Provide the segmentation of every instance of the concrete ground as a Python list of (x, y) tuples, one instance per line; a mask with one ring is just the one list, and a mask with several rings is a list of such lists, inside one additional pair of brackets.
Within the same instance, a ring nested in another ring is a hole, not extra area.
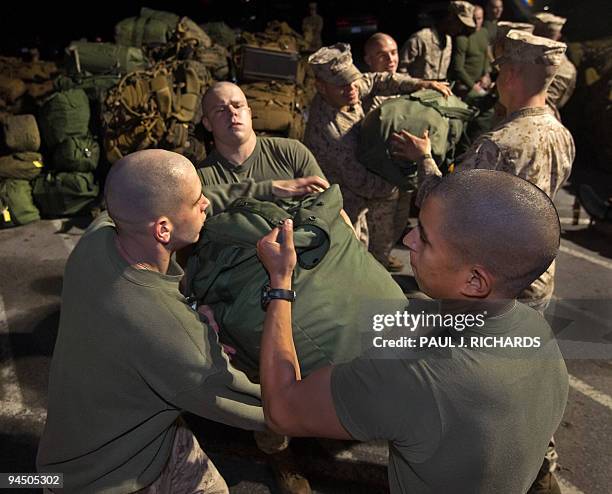
[[(564, 418), (556, 436), (560, 458), (560, 477), (564, 493), (598, 494), (612, 491), (612, 317), (612, 245), (610, 233), (589, 227), (584, 211), (578, 225), (571, 225), (573, 196), (563, 190), (556, 200), (564, 228), (562, 246), (557, 265), (556, 303), (548, 314), (566, 356), (570, 379), (570, 395)], [(80, 236), (85, 222), (78, 220), (46, 220), (15, 229), (0, 231), (0, 472), (33, 472), (37, 443), (44, 424), (48, 370), (58, 326), (63, 268), (68, 255)], [(369, 493), (386, 491), (386, 446), (382, 443), (362, 444), (310, 439), (292, 441), (292, 450), (316, 493)], [(190, 416), (188, 421), (228, 482), (232, 493), (277, 493), (272, 472), (264, 456), (256, 447), (251, 434)], [(407, 291), (416, 289), (408, 268), (395, 277)], [(394, 253), (407, 262), (409, 253), (399, 247)]]

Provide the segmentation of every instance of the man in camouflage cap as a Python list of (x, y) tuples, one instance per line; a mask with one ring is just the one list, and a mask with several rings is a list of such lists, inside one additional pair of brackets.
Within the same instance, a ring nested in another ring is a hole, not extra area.
[[(480, 168), (506, 171), (532, 182), (542, 190), (553, 200), (557, 192), (569, 176), (575, 155), (575, 149), (572, 135), (555, 117), (546, 103), (547, 88), (559, 67), (566, 48), (566, 44), (517, 30), (509, 30), (500, 47), (496, 61), (500, 68), (497, 84), (501, 102), (507, 110), (507, 116), (496, 128), (478, 138), (466, 153), (458, 161), (456, 171)], [(433, 183), (441, 173), (431, 157), (429, 135), (420, 138), (403, 131), (393, 136), (395, 152), (400, 158), (417, 160), (419, 171), (419, 196), (416, 203), (421, 203)], [(518, 299), (543, 313), (546, 308), (554, 290), (554, 262)], [(553, 474), (556, 464), (557, 455), (552, 442), (543, 465), (530, 493), (560, 492)]]
[(471, 3), (463, 1), (451, 1), (444, 17), (437, 20), (432, 27), (427, 27), (416, 32), (404, 43), (400, 55), (400, 71), (408, 73), (414, 77), (426, 79), (446, 79), (452, 52), (452, 37), (457, 36), (468, 29), (475, 29), (473, 14), (474, 7)]
[[(557, 113), (558, 118), (559, 116), (558, 111), (567, 103), (574, 91), (576, 86), (577, 72), (576, 68), (564, 53), (563, 55), (560, 66), (548, 89), (547, 102)], [(566, 22), (566, 18), (560, 17), (546, 12), (534, 14), (531, 20), (535, 27), (534, 34), (551, 39), (555, 41), (560, 41), (562, 29)]]
[(360, 100), (369, 95), (390, 95), (408, 93), (427, 88), (437, 90), (445, 94), (452, 94), (447, 85), (438, 82), (417, 80), (406, 74), (382, 73), (362, 73), (354, 66), (349, 44), (338, 43), (331, 46), (322, 48), (310, 56), (308, 61), (316, 77), (317, 94), (311, 104), (305, 133), (304, 142), (314, 155), (323, 171), (332, 183), (337, 183), (341, 186), (344, 202), (344, 208), (353, 223), (357, 223), (358, 217), (368, 208), (367, 221), (370, 232), (370, 250), (377, 259), (390, 270), (399, 270), (403, 267), (399, 261), (390, 262), (389, 255), (394, 241), (393, 222), (399, 193), (397, 188), (377, 175), (370, 172), (358, 160), (355, 154), (359, 140), (360, 124), (365, 115)]

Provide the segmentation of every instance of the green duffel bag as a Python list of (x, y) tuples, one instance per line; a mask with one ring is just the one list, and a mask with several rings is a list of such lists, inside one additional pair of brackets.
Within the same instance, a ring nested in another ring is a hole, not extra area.
[(69, 137), (57, 146), (54, 151), (52, 161), (54, 170), (68, 172), (93, 172), (97, 167), (100, 156), (100, 146), (93, 136), (90, 134), (86, 136), (77, 136)]
[(414, 186), (416, 173), (416, 164), (393, 159), (389, 151), (389, 139), (394, 132), (404, 130), (421, 137), (425, 130), (429, 130), (432, 147), (432, 156), (441, 168), (446, 168), (455, 158), (454, 153), (455, 147), (460, 140), (467, 124), (478, 113), (455, 96), (444, 97), (441, 93), (433, 90), (421, 90), (411, 94), (386, 100), (380, 106), (368, 113), (362, 122), (357, 157), (362, 164), (391, 183), (406, 189)]
[(32, 197), (32, 189), (28, 180), (16, 179), (2, 179), (0, 182), (0, 227), (9, 227), (13, 226), (24, 225), (40, 219), (39, 211), (34, 204)]
[(35, 203), (39, 208), (44, 217), (57, 217), (68, 216), (87, 213), (99, 194), (99, 188), (94, 182), (94, 177), (92, 173), (72, 172), (61, 172), (59, 173), (49, 173), (40, 176), (33, 182), (33, 195)]
[(90, 113), (90, 106), (88, 97), (84, 90), (80, 89), (70, 89), (65, 91), (57, 92), (47, 99), (41, 108), (38, 121), (41, 134), (44, 143), (51, 149), (70, 136), (80, 136), (87, 135), (89, 127)]
[(148, 61), (141, 48), (137, 47), (120, 45), (111, 43), (95, 43), (91, 42), (75, 41), (70, 44), (67, 50), (71, 55), (69, 64), (72, 71), (79, 72), (85, 71), (94, 74), (124, 74), (138, 70), (142, 70), (146, 69), (148, 65)]
[(294, 218), (294, 237), (298, 258), (294, 274), (293, 288), (298, 294), (292, 310), (293, 335), (302, 374), (307, 375), (319, 367), (352, 359), (360, 354), (372, 340), (372, 314), (400, 311), (408, 304), (405, 295), (383, 266), (379, 264), (356, 237), (353, 230), (341, 217), (342, 197), (338, 185), (334, 185), (319, 195), (309, 196), (301, 200), (279, 204), (247, 198), (238, 199), (224, 212), (207, 219), (187, 269), (187, 283), (198, 302), (212, 306), (220, 331), (220, 340), (237, 349), (235, 364), (252, 374), (258, 371), (261, 338), (265, 313), (261, 305), (262, 288), (268, 283), (268, 276), (256, 253), (256, 242), (284, 219)]
[(0, 157), (0, 178), (31, 180), (40, 175), (43, 164), (43, 159), (41, 154), (36, 152), (20, 152), (9, 155)]
[(92, 75), (86, 74), (75, 74), (71, 76), (60, 75), (54, 81), (54, 86), (57, 91), (65, 91), (69, 89), (80, 89), (84, 90), (90, 100), (101, 103), (104, 99), (107, 91), (118, 85), (122, 77), (115, 74)]
[(223, 22), (209, 22), (200, 25), (203, 29), (210, 37), (214, 42), (227, 48), (228, 48), (236, 44), (237, 37), (236, 32), (225, 23)]
[(140, 16), (127, 18), (119, 22), (115, 27), (115, 40), (117, 44), (128, 46), (133, 46), (140, 47), (146, 45), (163, 45), (169, 42), (173, 35), (181, 18), (177, 15), (169, 12), (153, 10), (143, 7), (140, 12)]
[(15, 152), (35, 152), (39, 150), (41, 141), (37, 123), (35, 117), (29, 114), (22, 115), (13, 115), (9, 116), (3, 120), (2, 124), (5, 144), (8, 149)]

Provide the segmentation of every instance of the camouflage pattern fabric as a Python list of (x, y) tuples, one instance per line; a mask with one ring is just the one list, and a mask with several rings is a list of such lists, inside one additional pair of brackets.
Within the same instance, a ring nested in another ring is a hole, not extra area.
[(166, 493), (181, 494), (228, 494), (229, 490), (225, 481), (211, 460), (201, 448), (193, 433), (184, 425), (179, 423), (170, 457), (160, 476), (155, 482), (146, 488), (137, 492), (141, 494), (162, 494)]
[(450, 36), (444, 34), (444, 37), (432, 28), (424, 28), (411, 36), (402, 47), (400, 54), (399, 71), (406, 72), (415, 78), (428, 79), (446, 79), (452, 53), (452, 41)]
[[(481, 136), (459, 160), (457, 171), (479, 168), (493, 169), (508, 172), (528, 180), (540, 188), (553, 199), (570, 174), (575, 155), (575, 147), (571, 133), (558, 121), (547, 107), (521, 109), (511, 114), (492, 131)], [(554, 289), (554, 263), (518, 298), (527, 303), (536, 303), (551, 297)]]
[[(344, 208), (354, 225), (360, 213), (367, 208), (370, 250), (379, 261), (386, 259), (393, 243), (394, 229), (394, 212), (397, 207), (398, 189), (379, 176), (367, 170), (358, 160), (356, 153), (359, 140), (360, 124), (364, 117), (364, 111), (360, 103), (350, 108), (339, 110), (326, 103), (320, 95), (316, 95), (311, 105), (305, 134), (304, 143), (312, 152), (331, 183), (338, 183), (341, 187), (344, 203)], [(372, 95), (393, 95), (412, 92), (417, 89), (414, 79), (404, 74), (376, 73), (366, 73), (355, 82), (361, 98)]]
[(577, 73), (577, 69), (567, 57), (566, 55), (563, 55), (561, 63), (547, 91), (547, 102), (557, 109), (562, 109), (572, 95), (576, 87)]

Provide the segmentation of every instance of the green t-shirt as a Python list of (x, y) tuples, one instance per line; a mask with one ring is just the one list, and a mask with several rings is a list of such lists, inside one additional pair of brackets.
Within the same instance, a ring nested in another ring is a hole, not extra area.
[(488, 319), (482, 328), (449, 333), (455, 341), (461, 336), (505, 337), (528, 336), (541, 338), (541, 348), (460, 348), (436, 349), (418, 358), (359, 358), (349, 363), (337, 366), (332, 373), (332, 395), (339, 419), (348, 432), (357, 440), (385, 439), (389, 441), (389, 480), (392, 493), (459, 493), (494, 492), (500, 494), (526, 492), (540, 468), (549, 441), (561, 420), (568, 394), (568, 379), (566, 367), (548, 323), (535, 311), (518, 302), (508, 313)]
[(299, 141), (292, 139), (272, 137), (257, 137), (255, 149), (245, 162), (240, 165), (235, 165), (227, 160), (215, 150), (197, 167), (198, 174), (203, 184), (205, 195), (207, 186), (240, 183), (250, 180), (257, 182), (260, 188), (253, 196), (261, 200), (272, 200), (272, 181), (299, 178), (314, 175), (325, 178), (312, 153)]
[(167, 275), (151, 271), (136, 270), (120, 257), (115, 245), (115, 229), (106, 217), (100, 217), (88, 230), (69, 257), (65, 270), (59, 331), (50, 370), (47, 423), (39, 446), (37, 465), (40, 472), (63, 472), (65, 492), (132, 492), (147, 486), (159, 476), (170, 454), (176, 429), (176, 419), (185, 411), (234, 426), (251, 429), (263, 429), (263, 419), (259, 387), (249, 382), (243, 374), (232, 369), (220, 347), (215, 333), (207, 329), (178, 290), (178, 283), (184, 272), (172, 261)]
[(451, 76), (456, 80), (460, 81), (471, 89), (474, 84), (485, 74), (490, 72), (490, 64), (488, 54), (488, 32), (484, 28), (475, 32), (468, 36), (459, 36), (455, 38), (451, 66)]

